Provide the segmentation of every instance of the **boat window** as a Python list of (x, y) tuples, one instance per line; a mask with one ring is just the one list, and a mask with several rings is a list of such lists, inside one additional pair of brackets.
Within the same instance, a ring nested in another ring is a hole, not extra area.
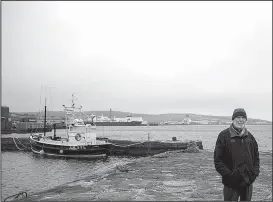
[(85, 131), (85, 126), (83, 127), (71, 127), (70, 130), (72, 132), (77, 132), (84, 133)]

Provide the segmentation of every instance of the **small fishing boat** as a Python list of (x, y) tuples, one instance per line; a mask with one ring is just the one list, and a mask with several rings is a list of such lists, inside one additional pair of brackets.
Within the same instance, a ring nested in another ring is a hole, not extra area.
[[(54, 134), (50, 136), (46, 135), (46, 131), (44, 131), (44, 134), (30, 134), (30, 143), (32, 152), (39, 155), (56, 157), (79, 158), (93, 158), (104, 157), (110, 155), (111, 147), (111, 143), (107, 143), (107, 139), (102, 140), (98, 140), (96, 136), (96, 126), (93, 120), (96, 117), (93, 115), (89, 116), (82, 111), (82, 107), (75, 107), (74, 99), (75, 100), (74, 94), (72, 94), (72, 106), (67, 106), (63, 105), (64, 109), (65, 116), (66, 122), (66, 136), (56, 136), (56, 129), (55, 124), (53, 124)], [(82, 116), (83, 114), (89, 120), (88, 123), (84, 123)], [(45, 107), (45, 113), (46, 111), (46, 105)], [(45, 120), (46, 118), (46, 112), (45, 114)]]

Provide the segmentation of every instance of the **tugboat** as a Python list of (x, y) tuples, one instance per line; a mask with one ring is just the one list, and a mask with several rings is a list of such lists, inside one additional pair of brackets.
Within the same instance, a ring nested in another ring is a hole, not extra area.
[[(44, 134), (30, 134), (30, 143), (32, 152), (39, 155), (46, 156), (58, 157), (77, 158), (94, 158), (105, 157), (110, 155), (111, 147), (111, 143), (108, 143), (107, 140), (97, 140), (96, 135), (96, 126), (93, 120), (96, 117), (93, 115), (89, 116), (81, 111), (82, 107), (75, 107), (74, 98), (75, 100), (74, 94), (72, 94), (72, 106), (67, 106), (63, 105), (66, 119), (66, 137), (56, 137), (56, 128), (53, 124), (54, 132), (53, 136), (46, 136), (46, 131), (44, 131)], [(85, 124), (82, 118), (81, 119), (82, 115), (85, 115), (89, 121), (89, 122)], [(45, 107), (45, 115), (46, 113), (46, 105)], [(45, 117), (46, 120), (46, 114)]]

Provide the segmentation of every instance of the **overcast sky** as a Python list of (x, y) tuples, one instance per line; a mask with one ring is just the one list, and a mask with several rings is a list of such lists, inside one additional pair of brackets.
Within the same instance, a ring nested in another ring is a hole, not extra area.
[(49, 106), (54, 110), (62, 110), (62, 104), (68, 104), (72, 93), (78, 97), (77, 103), (86, 111), (109, 110), (151, 114), (170, 113), (194, 113), (199, 114), (231, 116), (234, 108), (243, 107), (250, 118), (258, 118), (272, 121), (272, 2), (248, 2), (194, 2), (172, 1), (146, 2), (142, 1), (114, 2), (71, 1), (43, 2), (11, 2), (7, 1), (2, 3), (2, 105), (10, 106), (10, 112), (19, 112), (38, 111), (41, 107), (42, 85), (52, 86)]

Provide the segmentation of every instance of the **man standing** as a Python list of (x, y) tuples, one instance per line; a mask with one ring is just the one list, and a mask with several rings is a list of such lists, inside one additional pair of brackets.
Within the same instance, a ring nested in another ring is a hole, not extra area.
[(214, 152), (214, 162), (216, 170), (222, 177), (222, 182), (224, 185), (223, 193), (224, 195), (224, 201), (238, 201), (240, 196), (240, 201), (251, 201), (253, 186), (252, 184), (255, 180), (259, 173), (260, 162), (259, 159), (258, 145), (255, 139), (251, 133), (246, 129), (245, 125), (247, 120), (247, 116), (245, 110), (240, 108), (234, 110), (232, 117), (233, 122), (230, 127), (222, 131), (218, 136)]

